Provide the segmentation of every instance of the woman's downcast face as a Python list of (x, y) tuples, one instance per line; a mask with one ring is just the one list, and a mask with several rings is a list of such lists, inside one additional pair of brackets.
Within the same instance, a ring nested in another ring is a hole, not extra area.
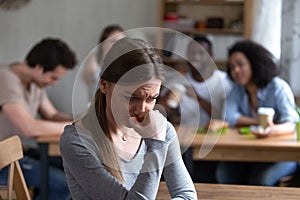
[(105, 93), (106, 93), (107, 112), (110, 112), (118, 124), (122, 124), (130, 128), (129, 119), (131, 117), (135, 117), (138, 121), (142, 121), (147, 111), (151, 110), (155, 107), (156, 99), (159, 94), (161, 84), (161, 80), (155, 79), (136, 84), (131, 84), (129, 85), (109, 83)]

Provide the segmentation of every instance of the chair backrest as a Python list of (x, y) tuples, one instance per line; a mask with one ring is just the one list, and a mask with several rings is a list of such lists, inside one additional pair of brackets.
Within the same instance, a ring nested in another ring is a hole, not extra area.
[[(19, 162), (20, 159), (23, 158), (23, 151), (21, 141), (19, 137), (17, 136), (13, 136), (9, 138), (0, 142), (0, 169), (1, 169), (7, 166), (9, 167), (8, 172), (8, 180), (6, 190), (7, 188), (7, 198), (8, 200), (12, 200), (15, 191), (15, 195), (18, 200), (29, 200), (31, 199), (21, 168)], [(1, 200), (1, 195), (0, 198)]]

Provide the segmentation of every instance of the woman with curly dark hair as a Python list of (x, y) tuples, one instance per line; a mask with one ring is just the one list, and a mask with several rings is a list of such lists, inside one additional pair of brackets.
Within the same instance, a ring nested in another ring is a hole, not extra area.
[[(290, 87), (285, 81), (278, 77), (278, 69), (276, 61), (271, 53), (266, 49), (257, 43), (250, 41), (241, 41), (232, 46), (229, 50), (229, 55), (228, 74), (235, 83), (231, 92), (227, 99), (226, 106), (225, 120), (228, 121), (231, 127), (238, 126), (258, 126), (259, 128), (252, 130), (252, 134), (259, 138), (294, 133), (294, 123), (298, 120), (298, 116), (295, 110), (295, 106), (294, 97)], [(226, 183), (239, 184), (243, 183), (257, 185), (276, 185), (281, 178), (296, 171), (296, 163), (292, 162), (280, 162), (278, 163), (221, 163), (218, 168), (217, 173), (217, 178), (220, 183)], [(260, 127), (258, 111), (260, 107), (267, 107), (267, 109), (273, 109), (274, 115), (273, 120), (269, 120), (264, 127)]]

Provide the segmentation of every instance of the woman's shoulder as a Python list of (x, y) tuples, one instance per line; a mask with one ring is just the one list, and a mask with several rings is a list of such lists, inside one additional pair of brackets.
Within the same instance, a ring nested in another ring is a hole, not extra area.
[(271, 80), (271, 84), (278, 85), (288, 85), (288, 83), (283, 79), (277, 76), (275, 77)]
[(96, 144), (94, 139), (88, 130), (82, 128), (76, 125), (67, 125), (65, 128), (60, 140), (60, 148), (62, 152), (63, 155), (64, 151), (66, 153), (73, 153), (79, 151), (81, 150), (79, 149), (84, 149), (88, 151), (96, 156), (96, 152), (98, 151), (98, 148)]
[(93, 143), (93, 139), (89, 133), (88, 135), (88, 131), (77, 126), (73, 124), (71, 125), (69, 125), (65, 126), (64, 131), (61, 137), (60, 142), (61, 146), (63, 144), (69, 143), (67, 144), (74, 143), (72, 144), (77, 143), (75, 144), (82, 143)]
[(176, 136), (177, 136), (176, 131), (173, 125), (169, 122), (167, 122), (167, 128), (166, 141), (169, 141)]
[(68, 125), (64, 127), (64, 130), (62, 135), (60, 139), (61, 142), (71, 138), (77, 137), (78, 135), (77, 131), (75, 127), (75, 125), (71, 124), (73, 125)]
[(274, 91), (279, 90), (290, 90), (290, 87), (288, 83), (284, 80), (279, 77), (274, 77), (268, 85), (267, 87), (272, 88)]
[(64, 128), (63, 135), (62, 133), (61, 139), (67, 138), (65, 139), (71, 138), (75, 138), (79, 136), (78, 131), (78, 127), (77, 129), (76, 125), (72, 124), (68, 125), (67, 124)]

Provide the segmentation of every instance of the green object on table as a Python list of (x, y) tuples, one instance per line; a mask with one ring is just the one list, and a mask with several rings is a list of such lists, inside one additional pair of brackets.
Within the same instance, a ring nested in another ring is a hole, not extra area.
[(204, 134), (208, 133), (207, 132), (207, 129), (203, 127), (199, 127), (197, 131), (197, 133)]
[(300, 141), (300, 121), (298, 121), (298, 123), (297, 121), (295, 125), (296, 125), (295, 129), (296, 127), (297, 141)]
[(251, 134), (251, 131), (249, 127), (244, 127), (240, 128), (239, 132), (242, 134), (247, 135)]
[(199, 127), (197, 131), (197, 133), (202, 134), (208, 134), (206, 133), (211, 134), (217, 134), (219, 133), (224, 134), (228, 129), (227, 127), (223, 128), (219, 128), (219, 129), (215, 131), (209, 130), (208, 129), (203, 127)]

